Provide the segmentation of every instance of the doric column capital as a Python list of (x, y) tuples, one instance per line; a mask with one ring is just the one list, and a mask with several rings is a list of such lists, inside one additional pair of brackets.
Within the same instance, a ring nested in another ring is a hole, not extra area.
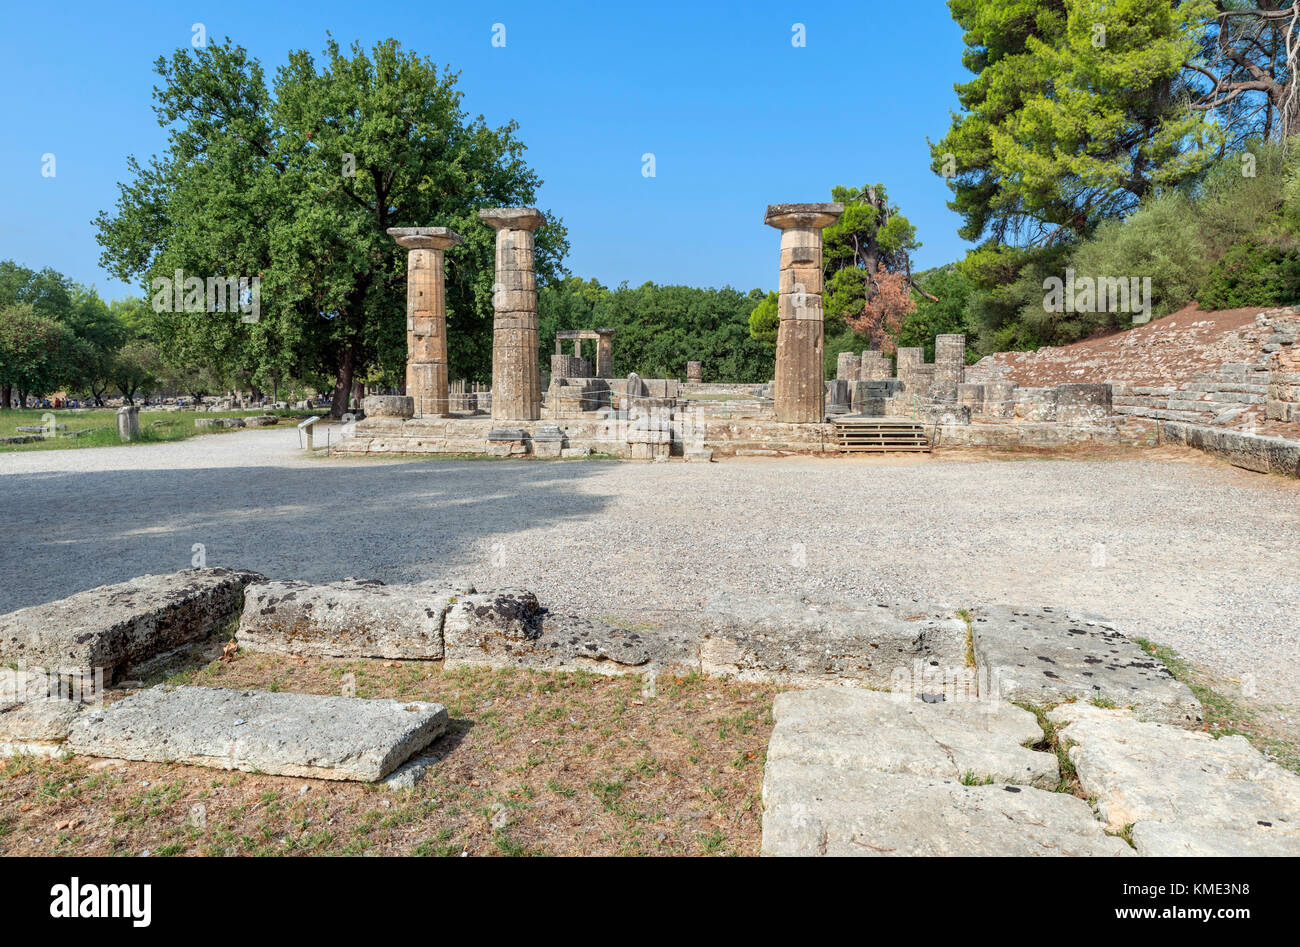
[(544, 216), (537, 208), (515, 207), (506, 208), (485, 208), (479, 210), (479, 218), (495, 230), (520, 230), (533, 231), (547, 222)]
[(843, 212), (844, 206), (841, 202), (829, 203), (777, 204), (767, 206), (764, 223), (781, 230), (794, 229), (821, 229), (835, 222)]
[(406, 228), (392, 227), (386, 231), (400, 246), (408, 250), (429, 249), (443, 250), (462, 243), (463, 239), (460, 235), (445, 227), (410, 227)]

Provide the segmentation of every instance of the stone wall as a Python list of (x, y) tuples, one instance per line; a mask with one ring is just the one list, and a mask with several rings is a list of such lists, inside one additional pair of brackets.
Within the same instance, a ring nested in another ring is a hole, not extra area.
[(1264, 436), (1243, 432), (1211, 428), (1182, 422), (1170, 422), (1163, 425), (1163, 436), (1167, 442), (1196, 448), (1227, 461), (1236, 466), (1262, 473), (1276, 473), (1291, 477), (1300, 477), (1300, 442), (1283, 438)]
[(1300, 422), (1300, 346), (1295, 333), (1283, 334), (1277, 335), (1279, 349), (1271, 353), (1266, 400), (1266, 417), (1270, 420), (1285, 422)]

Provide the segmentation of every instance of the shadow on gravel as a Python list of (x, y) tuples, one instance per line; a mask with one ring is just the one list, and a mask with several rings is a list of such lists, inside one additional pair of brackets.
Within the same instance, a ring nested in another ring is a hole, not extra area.
[(559, 521), (596, 515), (609, 503), (606, 497), (574, 492), (574, 485), (608, 467), (600, 461), (424, 461), (407, 463), (345, 466), (322, 464), (318, 470), (261, 466), (204, 469), (45, 473), (37, 477), (11, 476), (0, 488), (0, 614), (145, 574), (190, 568), (195, 544), (202, 544), (207, 565), (254, 569), (271, 577), (326, 581), (352, 576), (399, 582), (460, 578), (486, 585), (489, 575), (509, 576), (509, 535)]

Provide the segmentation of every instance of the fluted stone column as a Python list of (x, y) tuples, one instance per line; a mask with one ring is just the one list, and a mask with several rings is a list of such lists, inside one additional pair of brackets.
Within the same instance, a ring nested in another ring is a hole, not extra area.
[(399, 245), (408, 250), (407, 287), (407, 353), (406, 394), (413, 399), (415, 416), (447, 415), (450, 410), (444, 274), (444, 250), (462, 242), (463, 237), (444, 227), (419, 227), (415, 228), (390, 228), (386, 231)]
[(769, 205), (765, 217), (765, 224), (781, 230), (779, 305), (779, 317), (774, 394), (776, 420), (789, 423), (815, 423), (825, 420), (824, 351), (822, 244), (822, 229), (835, 221), (843, 211), (842, 203)]
[(545, 217), (535, 208), (496, 208), (479, 210), (479, 217), (497, 231), (495, 261), (492, 419), (507, 421), (538, 420), (541, 415), (541, 390), (538, 360), (538, 324), (534, 248), (534, 230), (545, 223)]
[(596, 377), (606, 379), (612, 378), (612, 329), (599, 333), (595, 369)]

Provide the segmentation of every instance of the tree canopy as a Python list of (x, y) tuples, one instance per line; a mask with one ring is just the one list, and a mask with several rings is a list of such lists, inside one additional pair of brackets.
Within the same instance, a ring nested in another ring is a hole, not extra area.
[[(171, 363), (204, 365), (220, 378), (267, 383), (283, 374), (332, 378), (335, 414), (345, 409), (354, 378), (397, 386), (405, 373), (405, 254), (385, 232), (392, 226), (448, 226), (465, 237), (463, 244), (446, 252), (446, 291), (451, 371), (465, 377), (486, 377), (490, 367), (494, 233), (476, 218), (479, 207), (532, 205), (542, 181), (526, 163), (514, 122), (494, 128), (462, 111), (458, 76), (388, 39), (367, 50), (355, 44), (347, 52), (331, 39), (319, 62), (305, 50), (293, 51), (269, 85), (259, 61), (228, 40), (158, 59), (155, 113), (170, 135), (166, 153), (143, 166), (131, 159), (132, 180), (121, 185), (116, 210), (96, 217), (104, 265), (121, 278), (150, 282), (180, 270), (187, 276), (260, 278), (260, 315), (254, 323), (239, 312), (159, 312), (154, 320), (157, 342)], [(567, 242), (564, 224), (551, 214), (537, 234), (537, 268), (542, 284), (561, 275)]]

